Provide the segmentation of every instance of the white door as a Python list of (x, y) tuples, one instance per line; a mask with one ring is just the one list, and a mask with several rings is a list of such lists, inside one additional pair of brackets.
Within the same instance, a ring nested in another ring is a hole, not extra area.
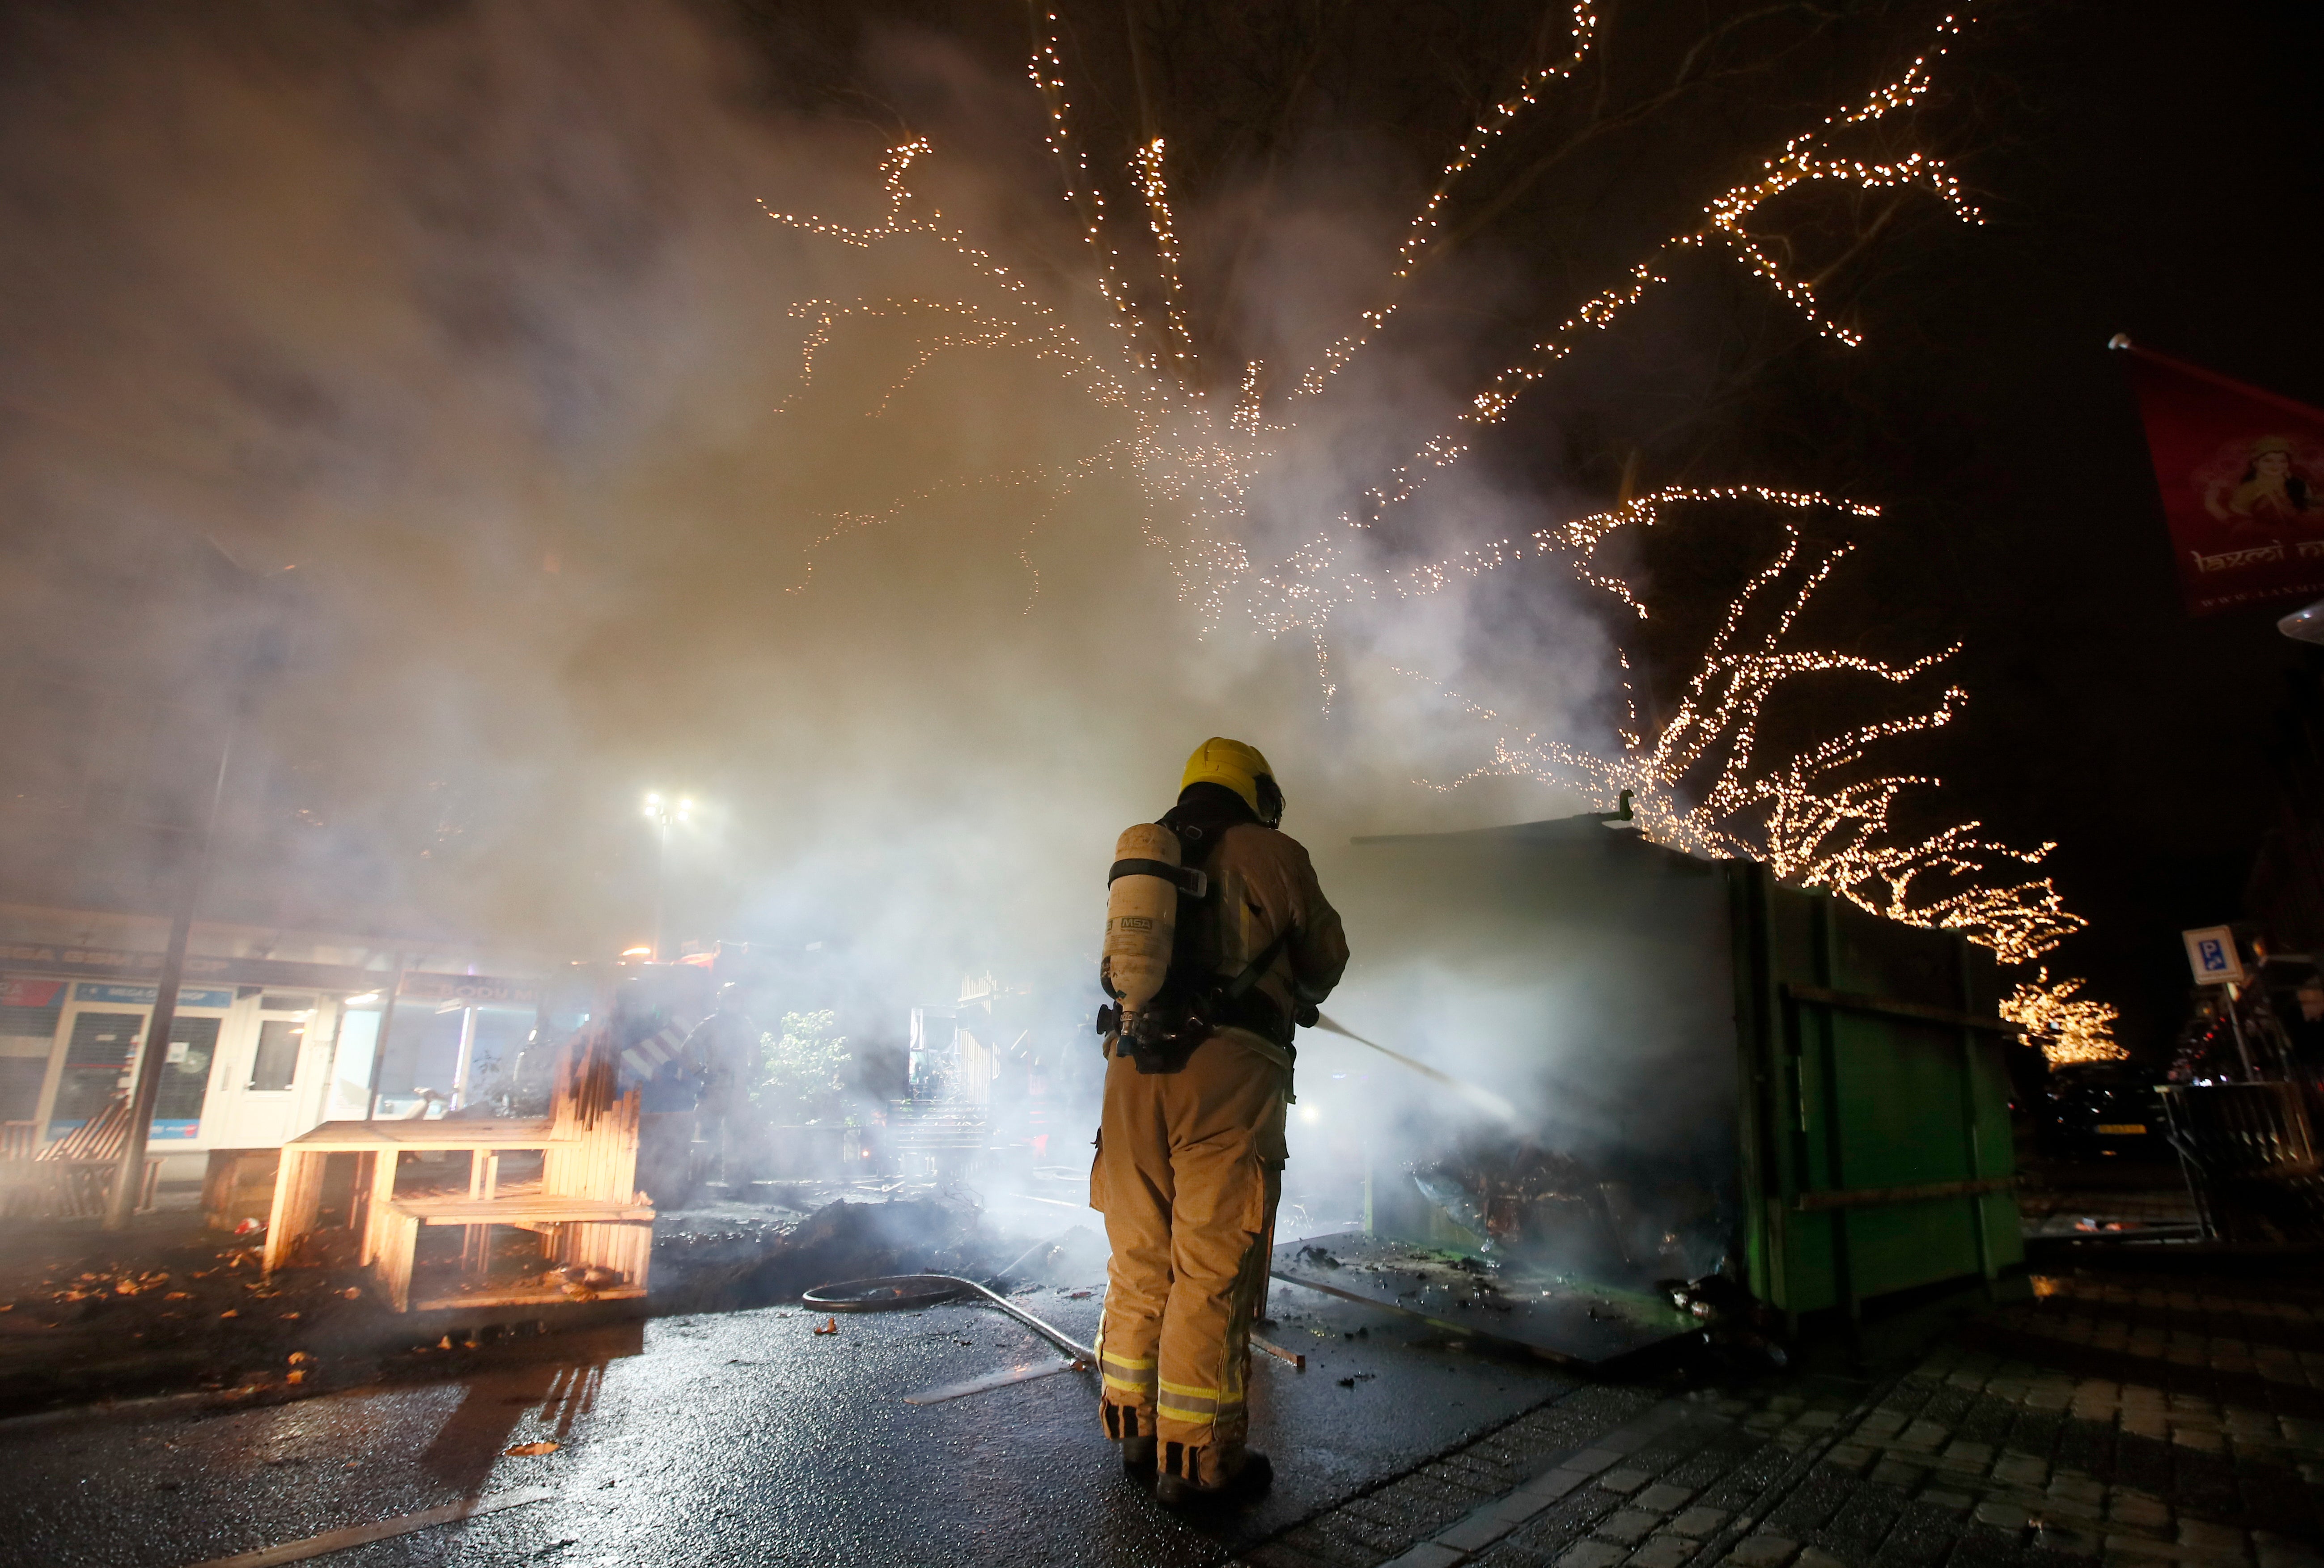
[(307, 1076), (322, 1069), (307, 1046), (318, 1000), (313, 994), (267, 992), (259, 998), (254, 1033), (248, 1042), (235, 1087), (240, 1092), (233, 1148), (276, 1148), (307, 1130), (300, 1111), (312, 1098), (305, 1093)]

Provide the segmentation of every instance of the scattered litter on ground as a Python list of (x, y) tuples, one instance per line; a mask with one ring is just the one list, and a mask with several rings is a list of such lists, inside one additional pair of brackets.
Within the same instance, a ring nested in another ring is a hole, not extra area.
[[(201, 1231), (191, 1217), (124, 1238), (77, 1228), (17, 1233), (0, 1260), (0, 1412), (23, 1411), (105, 1396), (198, 1390), (226, 1398), (312, 1394), (377, 1376), (439, 1376), (513, 1337), (562, 1330), (561, 1306), (520, 1322), (457, 1318), (410, 1324), (410, 1336), (355, 1260), (352, 1232), (317, 1231), (291, 1266), (264, 1276), (262, 1231), (232, 1236)], [(1059, 1300), (1088, 1301), (1104, 1265), (1104, 1240), (1080, 1227), (1028, 1249), (1022, 1235), (995, 1235), (978, 1194), (966, 1186), (890, 1183), (806, 1183), (770, 1187), (753, 1203), (727, 1201), (671, 1216), (673, 1230), (656, 1224), (655, 1289), (642, 1310), (654, 1317), (769, 1306), (793, 1316), (801, 1291), (821, 1282), (922, 1270), (991, 1282), (1001, 1296), (1051, 1291)], [(532, 1280), (576, 1304), (597, 1297), (604, 1277), (529, 1260)], [(845, 1341), (810, 1303), (810, 1323)], [(298, 1351), (321, 1351), (316, 1363), (285, 1363)]]
[(1305, 1370), (1305, 1355), (1281, 1347), (1258, 1334), (1254, 1333), (1249, 1336), (1250, 1343), (1268, 1355), (1290, 1364), (1296, 1370), (1302, 1371)]
[(558, 1452), (562, 1445), (556, 1441), (540, 1440), (517, 1444), (503, 1450), (504, 1457), (530, 1457), (544, 1455)]

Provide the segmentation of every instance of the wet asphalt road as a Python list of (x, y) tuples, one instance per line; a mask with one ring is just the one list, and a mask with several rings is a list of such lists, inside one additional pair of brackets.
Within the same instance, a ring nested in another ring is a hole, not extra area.
[[(927, 1407), (906, 1406), (902, 1396), (1056, 1355), (1036, 1335), (991, 1309), (950, 1305), (919, 1312), (840, 1317), (837, 1335), (812, 1335), (817, 1318), (794, 1308), (657, 1321), (573, 1344), (561, 1360), (493, 1367), (446, 1383), (329, 1395), (279, 1407), (198, 1417), (177, 1412), (91, 1414), (0, 1423), (0, 1558), (9, 1563), (176, 1568), (525, 1486), (550, 1489), (551, 1499), (332, 1554), (326, 1563), (812, 1564), (911, 1563), (1202, 1564), (1578, 1384), (1552, 1367), (1455, 1350), (1423, 1324), (1277, 1283), (1274, 1339), (1309, 1351), (1307, 1371), (1254, 1356), (1253, 1443), (1276, 1457), (1279, 1481), (1263, 1504), (1210, 1526), (1190, 1526), (1124, 1480), (1096, 1423), (1093, 1379), (1071, 1372)], [(1019, 1298), (1030, 1310), (1085, 1342), (1094, 1331), (1099, 1300), (1053, 1288)], [(507, 1447), (543, 1439), (562, 1444), (545, 1457), (504, 1457)]]

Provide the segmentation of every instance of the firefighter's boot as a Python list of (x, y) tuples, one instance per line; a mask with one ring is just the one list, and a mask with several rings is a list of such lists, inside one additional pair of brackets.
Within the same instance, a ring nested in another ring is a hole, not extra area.
[(1167, 1506), (1185, 1509), (1232, 1507), (1252, 1501), (1268, 1491), (1272, 1480), (1272, 1465), (1267, 1456), (1237, 1443), (1215, 1443), (1200, 1449), (1172, 1443), (1164, 1446), (1155, 1482), (1156, 1499)]
[(1108, 1406), (1105, 1410), (1110, 1435), (1119, 1442), (1124, 1475), (1136, 1481), (1151, 1481), (1157, 1474), (1157, 1441), (1154, 1433), (1150, 1406), (1144, 1411), (1145, 1424), (1140, 1426), (1140, 1410), (1135, 1406)]

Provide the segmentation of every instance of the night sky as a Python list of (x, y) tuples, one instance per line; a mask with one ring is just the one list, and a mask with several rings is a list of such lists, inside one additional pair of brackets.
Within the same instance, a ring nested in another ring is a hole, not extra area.
[(2017, 838), (2055, 838), (2059, 884), (2093, 927), (2057, 956), (2126, 1011), (2124, 1042), (2143, 1053), (2166, 1047), (2188, 994), (2179, 930), (2234, 918), (2276, 786), (2264, 761), (2291, 671), (2324, 670), (2319, 650), (2280, 637), (2273, 623), (2291, 604), (2192, 620), (2181, 612), (2135, 409), (2105, 341), (2113, 332), (2311, 405), (2324, 405), (2324, 334), (2312, 297), (2324, 206), (2324, 125), (2312, 111), (2324, 18), (2312, 5), (2061, 6), (2004, 53), (2014, 80), (2007, 144), (1963, 160), (1965, 175), (1990, 198), (1994, 221), (1929, 256), (1917, 281), (1950, 347), (1899, 364), (1894, 417), (1904, 451), (1899, 535), (1868, 540), (1902, 582), (1920, 582), (1931, 621), (1953, 624), (1967, 644), (1957, 670), (1975, 700), (1941, 767), (1975, 812)]

